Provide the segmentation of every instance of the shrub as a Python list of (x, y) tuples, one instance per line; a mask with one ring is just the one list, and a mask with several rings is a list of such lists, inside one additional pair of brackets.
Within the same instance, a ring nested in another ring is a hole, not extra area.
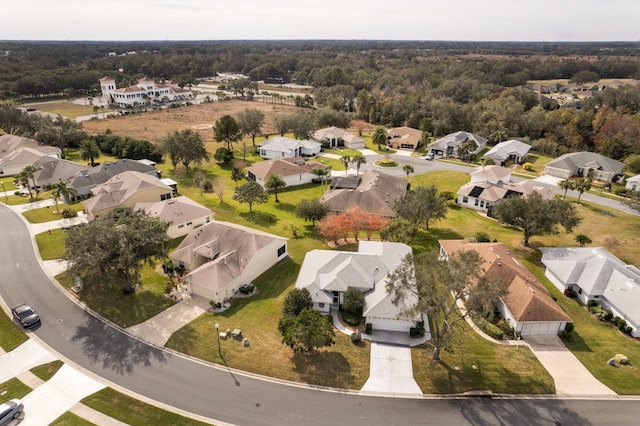
[(473, 320), (479, 328), (489, 336), (499, 340), (503, 339), (504, 333), (500, 328), (495, 325), (490, 323), (483, 318), (478, 316)]
[(342, 318), (344, 322), (352, 326), (358, 326), (360, 323), (361, 319), (360, 315), (352, 313), (352, 312), (346, 310), (342, 310)]
[(625, 320), (620, 318), (617, 324), (616, 324), (619, 330), (623, 332), (625, 332), (627, 328), (627, 324)]
[(474, 236), (477, 242), (490, 242), (491, 240), (488, 234), (484, 232), (477, 232)]
[(529, 162), (525, 162), (523, 165), (523, 169), (529, 171), (533, 171), (533, 164)]
[(453, 192), (449, 191), (443, 191), (439, 193), (438, 197), (446, 201), (450, 201), (456, 199), (455, 195)]
[(572, 289), (565, 289), (564, 291), (564, 295), (571, 298), (576, 298), (577, 296), (576, 292)]
[(574, 329), (575, 326), (574, 325), (572, 322), (568, 322), (565, 327), (564, 332), (568, 334), (569, 333), (571, 333)]
[(596, 304), (597, 305), (592, 306), (588, 308), (590, 313), (595, 314), (602, 309)]
[(254, 289), (254, 285), (251, 283), (246, 283), (248, 284), (244, 284), (239, 287), (239, 291), (243, 294), (248, 294), (252, 293)]
[(423, 321), (419, 321), (416, 325), (417, 332), (420, 337), (424, 336), (425, 332), (424, 322)]
[(367, 334), (371, 334), (373, 330), (372, 328), (372, 324), (370, 323), (366, 323), (365, 328), (365, 333)]
[(410, 337), (416, 337), (418, 336), (418, 332), (416, 327), (411, 327), (410, 330)]
[(358, 331), (357, 331), (351, 334), (351, 341), (354, 343), (359, 343), (361, 340), (361, 333)]
[(598, 302), (594, 300), (589, 300), (587, 304), (588, 308), (595, 307), (593, 306), (598, 306)]
[(623, 187), (619, 187), (615, 189), (614, 192), (617, 195), (624, 195), (629, 191), (627, 188)]

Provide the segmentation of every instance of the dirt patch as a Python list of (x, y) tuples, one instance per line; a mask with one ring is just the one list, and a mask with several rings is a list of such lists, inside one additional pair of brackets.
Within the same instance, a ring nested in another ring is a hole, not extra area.
[(273, 135), (277, 133), (274, 124), (274, 117), (278, 115), (295, 113), (301, 109), (292, 106), (232, 100), (228, 101), (188, 106), (179, 108), (155, 111), (120, 117), (111, 118), (103, 120), (93, 120), (84, 122), (83, 127), (89, 134), (104, 134), (107, 129), (111, 130), (112, 134), (120, 136), (128, 136), (134, 138), (155, 141), (165, 136), (170, 132), (190, 129), (200, 133), (205, 143), (214, 141), (212, 129), (214, 122), (224, 115), (235, 116), (246, 108), (258, 109), (265, 114), (265, 124), (262, 129), (264, 134)]

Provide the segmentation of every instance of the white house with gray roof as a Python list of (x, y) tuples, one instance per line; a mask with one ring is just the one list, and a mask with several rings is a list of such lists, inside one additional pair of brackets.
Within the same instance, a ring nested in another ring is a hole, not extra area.
[(634, 191), (640, 191), (640, 175), (636, 175), (626, 180), (625, 188), (626, 187), (628, 189)]
[(504, 141), (497, 144), (484, 154), (484, 158), (490, 158), (497, 162), (500, 165), (504, 165), (507, 161), (512, 161), (516, 163), (523, 163), (528, 154), (531, 147), (530, 145), (520, 141), (511, 139), (513, 140)]
[(590, 177), (600, 181), (611, 182), (621, 181), (624, 177), (622, 171), (624, 167), (624, 163), (607, 157), (597, 153), (585, 151), (565, 154), (551, 161), (545, 165), (545, 174), (565, 179), (575, 176)]
[(221, 303), (234, 296), (242, 284), (251, 282), (288, 255), (286, 238), (227, 222), (212, 221), (190, 232), (170, 256), (174, 266), (184, 267), (188, 271), (183, 280), (191, 293)]
[(143, 202), (137, 203), (132, 210), (144, 210), (147, 214), (170, 224), (167, 233), (171, 239), (180, 237), (186, 235), (193, 230), (212, 221), (213, 217), (212, 211), (208, 208), (185, 196), (178, 197), (154, 202)]
[(361, 149), (365, 148), (365, 140), (348, 132), (344, 129), (338, 128), (334, 126), (329, 127), (317, 130), (312, 134), (312, 138), (320, 143), (324, 142), (328, 144), (330, 148), (339, 147), (341, 140), (345, 147), (353, 149)]
[(602, 247), (555, 247), (540, 249), (543, 255), (541, 261), (546, 267), (545, 275), (560, 291), (573, 290), (576, 294), (579, 300), (586, 304), (592, 300), (596, 301), (605, 308), (611, 310), (614, 315), (624, 319), (633, 330), (631, 334), (635, 337), (640, 337), (640, 271), (636, 266), (626, 264)]
[[(404, 243), (360, 241), (358, 252), (350, 252), (326, 250), (313, 250), (307, 253), (302, 264), (296, 283), (296, 288), (307, 288), (311, 294), (314, 308), (325, 314), (330, 314), (332, 309), (338, 309), (345, 293), (350, 288), (354, 288), (364, 293), (365, 299), (363, 314), (367, 323), (371, 323), (373, 330), (408, 332), (421, 318), (403, 318), (401, 312), (416, 302), (409, 297), (397, 306), (393, 304), (392, 299), (386, 289), (388, 274), (394, 270), (406, 255), (411, 253), (412, 249)], [(427, 333), (429, 332), (427, 323), (425, 323)]]
[(463, 131), (459, 131), (447, 135), (429, 144), (428, 149), (432, 154), (448, 157), (459, 157), (458, 148), (465, 142), (469, 140), (473, 141), (476, 146), (476, 150), (471, 150), (470, 154), (477, 154), (485, 148), (487, 139), (471, 133)]
[(70, 180), (70, 187), (75, 189), (80, 197), (91, 195), (91, 189), (106, 182), (110, 179), (119, 174), (128, 171), (140, 172), (155, 177), (160, 177), (159, 171), (152, 165), (147, 164), (146, 160), (121, 159), (116, 161), (103, 163), (81, 172), (77, 173), (75, 177)]
[(314, 157), (319, 154), (321, 147), (321, 143), (307, 140), (299, 140), (282, 137), (273, 137), (259, 144), (260, 157), (267, 159), (301, 157)]

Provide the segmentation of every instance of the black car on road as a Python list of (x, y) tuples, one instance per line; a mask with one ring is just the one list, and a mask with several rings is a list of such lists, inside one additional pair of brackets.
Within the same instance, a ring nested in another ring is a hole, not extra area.
[(40, 317), (38, 315), (29, 305), (25, 304), (21, 304), (11, 309), (14, 318), (20, 322), (23, 327), (28, 328), (33, 328), (39, 326), (41, 323)]

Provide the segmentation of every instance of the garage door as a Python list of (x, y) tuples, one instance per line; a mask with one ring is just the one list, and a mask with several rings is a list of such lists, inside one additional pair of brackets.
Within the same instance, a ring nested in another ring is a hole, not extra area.
[(522, 335), (547, 335), (551, 334), (553, 335), (557, 334), (561, 323), (555, 322), (527, 322), (523, 324), (521, 332)]

